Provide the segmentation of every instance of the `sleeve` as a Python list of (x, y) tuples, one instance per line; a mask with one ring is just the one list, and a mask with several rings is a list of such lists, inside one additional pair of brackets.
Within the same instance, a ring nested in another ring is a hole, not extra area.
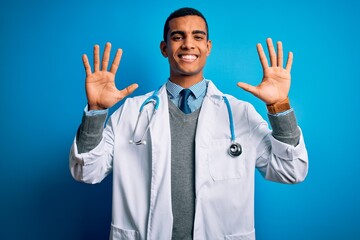
[[(272, 126), (275, 126), (275, 132), (270, 130), (266, 122), (255, 110), (252, 105), (249, 105), (248, 110), (248, 118), (250, 130), (250, 140), (255, 149), (256, 165), (257, 168), (265, 179), (272, 181), (283, 183), (296, 183), (301, 182), (306, 178), (308, 170), (308, 157), (301, 129), (297, 126), (284, 126), (283, 123), (294, 120), (275, 119), (277, 120), (272, 119), (273, 123)], [(297, 142), (297, 144), (293, 144), (294, 138)], [(291, 128), (289, 132), (287, 128)], [(290, 141), (286, 140), (293, 139)]]
[(272, 134), (274, 138), (284, 143), (286, 143), (295, 146), (299, 143), (300, 135), (301, 135), (295, 116), (293, 109), (289, 109), (291, 110), (287, 111), (283, 114), (278, 114), (274, 115), (269, 113), (268, 116), (272, 130)]
[(79, 153), (83, 153), (88, 152), (95, 148), (99, 143), (101, 141), (104, 128), (104, 124), (107, 116), (107, 111), (96, 114), (89, 114), (85, 108), (84, 113), (82, 118), (82, 122), (79, 127), (77, 132), (76, 139), (77, 149)]
[(74, 179), (83, 182), (92, 184), (101, 182), (112, 170), (113, 153), (114, 143), (114, 133), (113, 129), (114, 125), (114, 118), (118, 117), (118, 113), (114, 114), (109, 119), (105, 128), (103, 126), (106, 116), (103, 114), (91, 116), (84, 114), (82, 123), (80, 126), (70, 151), (69, 162), (70, 171)]

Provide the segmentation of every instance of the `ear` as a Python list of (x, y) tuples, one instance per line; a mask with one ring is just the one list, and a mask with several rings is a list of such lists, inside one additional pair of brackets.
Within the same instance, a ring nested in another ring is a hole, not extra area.
[(162, 54), (165, 58), (168, 57), (167, 50), (166, 52), (167, 48), (167, 45), (165, 41), (161, 41), (160, 45), (160, 49)]
[(209, 40), (207, 42), (207, 54), (205, 55), (209, 56), (211, 52), (212, 46), (212, 42), (213, 41)]

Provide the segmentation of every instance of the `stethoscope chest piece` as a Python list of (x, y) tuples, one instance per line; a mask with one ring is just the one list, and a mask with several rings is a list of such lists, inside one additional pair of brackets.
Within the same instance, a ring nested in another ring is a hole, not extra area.
[(231, 157), (235, 157), (240, 156), (242, 152), (242, 148), (240, 144), (235, 142), (232, 142), (232, 143), (229, 148), (229, 151), (228, 152)]

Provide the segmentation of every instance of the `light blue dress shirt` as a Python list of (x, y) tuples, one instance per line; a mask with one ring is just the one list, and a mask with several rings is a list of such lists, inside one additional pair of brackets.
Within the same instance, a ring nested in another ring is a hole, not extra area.
[[(188, 104), (191, 110), (191, 112), (193, 112), (201, 107), (202, 103), (207, 91), (207, 83), (205, 79), (202, 80), (202, 81), (194, 85), (189, 88), (192, 92), (193, 94), (190, 95), (188, 99)], [(169, 99), (177, 106), (180, 107), (181, 97), (180, 93), (184, 88), (168, 80), (166, 84), (166, 88), (169, 95)]]

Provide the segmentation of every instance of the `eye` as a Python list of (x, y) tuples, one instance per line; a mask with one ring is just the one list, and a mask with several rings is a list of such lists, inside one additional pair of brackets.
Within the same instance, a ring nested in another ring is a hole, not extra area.
[(172, 38), (173, 41), (179, 41), (183, 39), (184, 38), (180, 35), (174, 35)]
[(195, 35), (194, 38), (195, 40), (200, 41), (204, 39), (205, 38), (201, 35)]

